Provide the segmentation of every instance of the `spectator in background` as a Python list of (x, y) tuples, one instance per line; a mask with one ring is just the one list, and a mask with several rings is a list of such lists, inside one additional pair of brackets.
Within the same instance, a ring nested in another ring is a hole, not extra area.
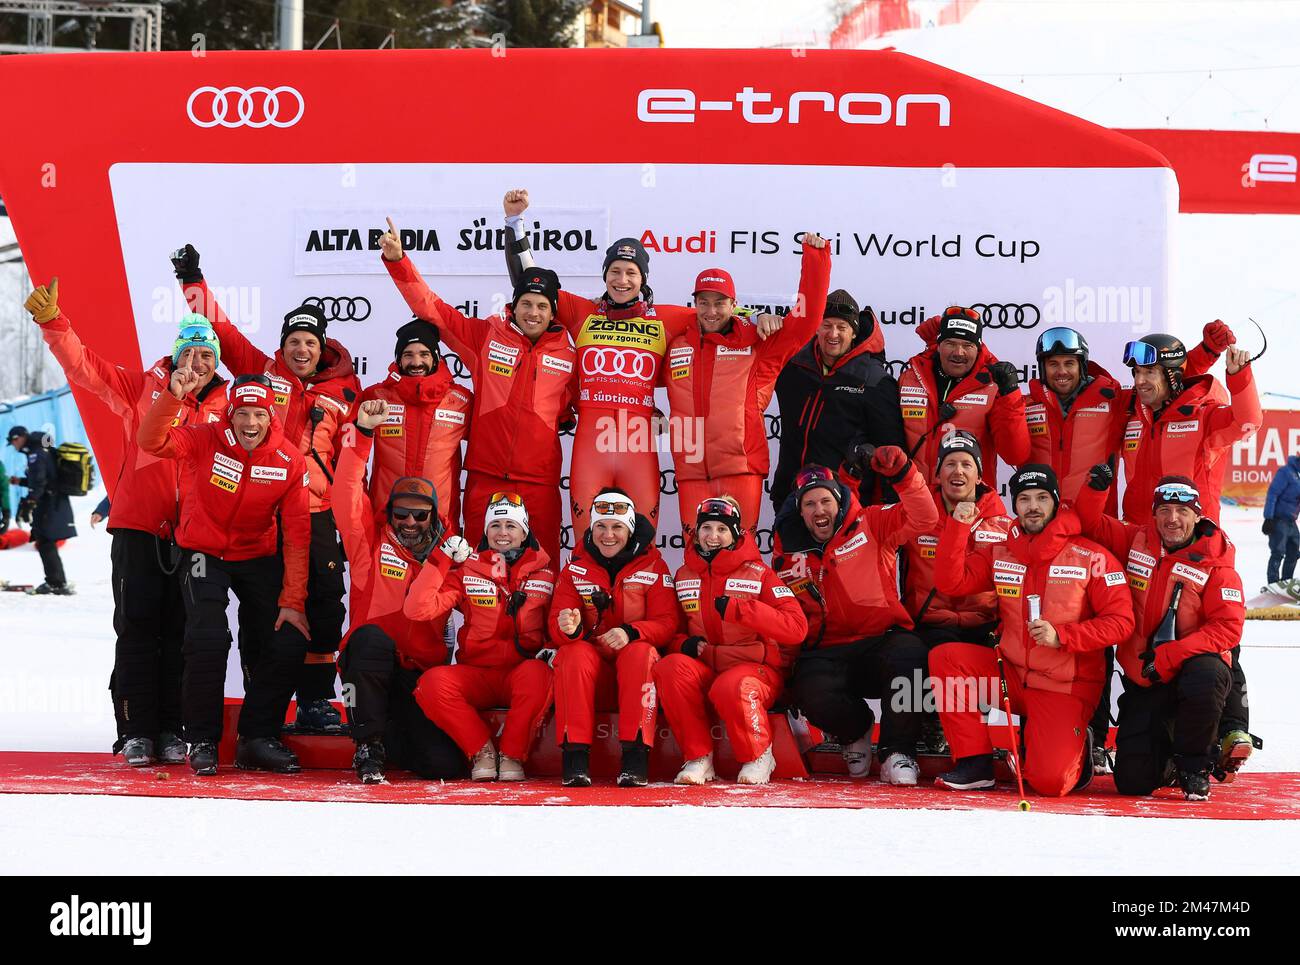
[(1268, 590), (1286, 592), (1283, 585), (1293, 579), (1297, 559), (1300, 555), (1300, 532), (1296, 520), (1300, 510), (1300, 455), (1292, 455), (1275, 473), (1267, 492), (1262, 530), (1268, 537), (1270, 554), (1267, 569)]
[(26, 427), (15, 425), (7, 433), (7, 442), (27, 458), (26, 476), (9, 478), (10, 483), (27, 487), (28, 492), (19, 503), (16, 515), (16, 521), (30, 525), (31, 539), (41, 557), (46, 580), (35, 589), (35, 594), (70, 595), (74, 592), (68, 585), (58, 549), (59, 541), (77, 536), (69, 497), (59, 491), (56, 460), (47, 435), (41, 432), (28, 433)]

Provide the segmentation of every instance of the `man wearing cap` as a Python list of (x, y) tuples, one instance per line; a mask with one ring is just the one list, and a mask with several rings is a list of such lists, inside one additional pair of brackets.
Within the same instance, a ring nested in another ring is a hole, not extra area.
[(114, 752), (122, 751), (127, 764), (184, 763), (186, 747), (181, 737), (181, 655), (185, 615), (177, 568), (180, 551), (173, 540), (180, 514), (181, 468), (177, 462), (142, 451), (136, 437), (141, 420), (157, 396), (166, 391), (174, 370), (187, 367), (198, 378), (182, 401), (178, 425), (199, 425), (221, 421), (226, 405), (226, 382), (217, 375), (221, 346), (204, 316), (186, 314), (170, 353), (145, 370), (111, 363), (84, 345), (58, 304), (58, 279), (40, 287), (28, 299), (27, 308), (41, 328), (42, 336), (71, 383), (93, 394), (121, 420), (123, 461), (116, 480), (107, 529), (112, 535), (111, 557), (116, 649), (110, 688), (118, 728)]
[[(570, 511), (576, 537), (580, 540), (590, 523), (587, 513), (593, 500), (604, 488), (615, 487), (627, 492), (644, 515), (657, 527), (660, 489), (654, 390), (662, 382), (668, 344), (696, 323), (696, 311), (687, 307), (657, 304), (648, 283), (649, 256), (641, 242), (631, 237), (616, 240), (606, 251), (601, 270), (605, 291), (599, 299), (591, 300), (561, 289), (556, 303), (556, 321), (574, 337), (577, 425), (570, 465)], [(520, 217), (529, 204), (527, 190), (509, 190), (502, 203), (506, 214), (506, 262), (512, 284), (518, 286), (527, 270), (534, 268), (530, 244)]]
[(264, 374), (239, 376), (230, 385), (227, 415), (218, 423), (175, 425), (187, 395), (195, 390), (199, 376), (188, 368), (179, 368), (142, 420), (136, 438), (144, 451), (179, 462), (185, 495), (175, 541), (186, 550), (181, 562), (182, 593), (186, 602), (182, 712), (191, 768), (200, 776), (217, 773), (217, 746), (222, 736), (224, 683), (231, 636), (226, 613), (231, 591), (239, 602), (239, 645), (246, 693), (239, 720), (237, 767), (290, 773), (299, 770), (297, 758), (278, 738), (310, 635), (305, 613), (310, 525), (307, 495), (309, 480), (302, 455), (284, 436), (274, 412), (274, 387)]
[(464, 499), (465, 532), (471, 543), (477, 543), (490, 495), (502, 491), (517, 492), (528, 504), (532, 533), (549, 558), (558, 564), (560, 551), (562, 454), (559, 431), (571, 417), (576, 352), (570, 332), (556, 322), (560, 284), (555, 272), (542, 268), (528, 268), (516, 283), (510, 304), (489, 319), (469, 318), (434, 294), (402, 249), (399, 235), (389, 218), (389, 230), (381, 236), (382, 261), (411, 311), (445, 340), (469, 370), (474, 389), (464, 464), (467, 471)]
[[(1134, 632), (1119, 644), (1118, 659), (1124, 673), (1116, 743), (1115, 780), (1119, 793), (1140, 795), (1176, 783), (1190, 801), (1208, 798), (1211, 772), (1221, 781), (1232, 781), (1256, 745), (1244, 722), (1233, 721), (1230, 699), (1246, 616), (1242, 581), (1235, 567), (1235, 546), (1205, 513), (1201, 497), (1190, 477), (1169, 475), (1159, 480), (1152, 494), (1151, 517), (1143, 525), (1101, 514), (1102, 494), (1088, 493), (1079, 508), (1094, 536), (1123, 560), (1136, 621)], [(1109, 483), (1114, 476), (1101, 464), (1093, 470), (1099, 483)]]
[[(1134, 626), (1132, 607), (1120, 564), (1107, 549), (1081, 536), (1080, 516), (1060, 504), (1059, 485), (1051, 466), (1027, 463), (1014, 474), (1009, 483), (1016, 520), (1005, 541), (976, 545), (972, 551), (971, 527), (979, 513), (973, 501), (960, 502), (947, 520), (937, 551), (935, 573), (938, 592), (954, 596), (995, 591), (1000, 625), (998, 637), (1011, 709), (1025, 720), (1021, 761), (1025, 782), (1042, 796), (1061, 797), (1091, 781), (1093, 761), (1087, 724), (1098, 702), (1106, 669), (1102, 649), (1130, 636)], [(937, 646), (929, 655), (931, 684), (955, 767), (937, 779), (938, 785), (957, 790), (982, 790), (994, 787), (993, 748), (983, 710), (1000, 704), (1000, 682), (996, 650), (978, 643), (952, 642)]]
[(975, 435), (982, 450), (985, 485), (996, 486), (998, 459), (1014, 467), (1028, 460), (1030, 442), (1017, 372), (1010, 362), (999, 362), (982, 341), (982, 316), (974, 310), (953, 305), (941, 315), (936, 344), (911, 358), (900, 380), (900, 406), (909, 452), (932, 483), (940, 439), (953, 429), (963, 429)]
[[(527, 510), (517, 493), (501, 493), (489, 503), (483, 537), (476, 551), (450, 569), (441, 562), (423, 567), (402, 609), (411, 621), (443, 620), (454, 608), (463, 616), (454, 665), (435, 666), (422, 674), (413, 696), (428, 718), (451, 737), (469, 761), (469, 777), (476, 781), (522, 781), (525, 777), (524, 765), (552, 702), (552, 672), (545, 659), (535, 659), (546, 643), (546, 619), (556, 579), (545, 553), (530, 534)], [(481, 716), (482, 711), (503, 706), (508, 710), (497, 742)]]
[(19, 501), (15, 519), (30, 526), (31, 541), (41, 558), (45, 580), (31, 592), (42, 595), (72, 595), (74, 591), (67, 581), (58, 546), (59, 541), (75, 537), (76, 533), (70, 498), (59, 490), (57, 459), (53, 451), (49, 434), (39, 431), (30, 432), (23, 426), (15, 425), (7, 432), (7, 442), (26, 459), (25, 475), (10, 477), (11, 484), (26, 487), (28, 493)]
[(861, 310), (849, 292), (838, 288), (827, 297), (821, 320), (812, 339), (791, 357), (778, 376), (775, 387), (780, 416), (780, 436), (777, 465), (770, 487), (774, 509), (779, 513), (790, 494), (796, 472), (806, 464), (829, 466), (856, 494), (862, 506), (895, 501), (897, 497), (870, 469), (869, 447), (906, 445), (899, 408), (898, 386), (883, 362), (884, 342), (876, 316), (869, 307)]
[(353, 767), (362, 783), (381, 783), (389, 763), (433, 780), (465, 777), (465, 759), (452, 739), (423, 713), (413, 695), (422, 672), (446, 663), (450, 655), (442, 633), (446, 619), (413, 621), (402, 611), (417, 576), (426, 565), (445, 570), (467, 558), (471, 549), (461, 537), (452, 535), (438, 512), (439, 499), (434, 481), (414, 476), (394, 479), (384, 504), (377, 512), (366, 493), (364, 476), (376, 433), (388, 424), (390, 404), (381, 398), (363, 401), (358, 408), (356, 445), (343, 447), (338, 463), (333, 504), (350, 566), (350, 629), (340, 649), (340, 676), (351, 697), (346, 707), (355, 748)]
[(880, 779), (886, 783), (913, 785), (917, 782), (916, 747), (922, 735), (922, 702), (919, 693), (909, 700), (899, 691), (924, 677), (926, 651), (896, 590), (898, 549), (912, 537), (935, 527), (939, 514), (922, 476), (900, 448), (887, 446), (874, 450), (870, 467), (895, 489), (901, 501), (897, 505), (860, 507), (853, 492), (826, 467), (806, 466), (797, 476), (793, 503), (776, 519), (773, 568), (794, 593), (809, 622), (809, 635), (798, 657), (789, 686), (793, 702), (813, 725), (834, 735), (842, 746), (852, 776), (865, 776), (869, 770), (873, 714), (864, 697), (881, 698)]
[(441, 361), (438, 350), (439, 330), (427, 321), (416, 317), (398, 329), (392, 364), (384, 381), (365, 388), (361, 400), (385, 400), (385, 423), (376, 429), (373, 439), (374, 463), (370, 478), (370, 500), (375, 512), (383, 511), (396, 478), (416, 475), (434, 482), (443, 516), (455, 533), (461, 531), (460, 512), (461, 446), (471, 425), (472, 392), (453, 381), (450, 369)]
[(779, 373), (793, 354), (808, 341), (822, 317), (832, 258), (825, 239), (812, 232), (803, 235), (802, 264), (797, 301), (775, 335), (741, 320), (749, 312), (737, 309), (735, 285), (729, 273), (719, 268), (706, 269), (697, 276), (694, 293), (698, 322), (669, 343), (666, 383), (672, 424), (672, 447), (682, 528), (689, 534), (696, 506), (708, 496), (730, 495), (740, 503), (744, 527), (752, 531), (757, 523), (764, 484), (771, 463), (764, 415)]
[(275, 413), (287, 440), (303, 454), (310, 478), (311, 550), (306, 610), (312, 633), (298, 689), (297, 728), (303, 732), (338, 732), (341, 718), (328, 701), (334, 695), (335, 661), (344, 619), (344, 564), (330, 502), (330, 488), (342, 430), (354, 417), (353, 409), (361, 390), (350, 354), (338, 341), (327, 337), (327, 320), (320, 306), (307, 302), (285, 314), (278, 349), (272, 357), (255, 347), (227, 317), (208, 288), (199, 265), (199, 254), (189, 243), (172, 254), (172, 264), (191, 310), (207, 316), (220, 341), (223, 362), (232, 374), (265, 373), (273, 385)]
[(1217, 523), (1222, 482), (1232, 445), (1252, 437), (1264, 418), (1251, 370), (1249, 352), (1228, 346), (1225, 361), (1227, 390), (1232, 401), (1225, 401), (1223, 388), (1212, 375), (1188, 375), (1188, 353), (1181, 340), (1161, 332), (1127, 344), (1123, 361), (1134, 371), (1133, 405), (1124, 430), (1123, 457), (1126, 487), (1122, 505), (1124, 518), (1144, 522), (1149, 512), (1148, 495), (1162, 476), (1176, 474), (1193, 479), (1207, 515)]

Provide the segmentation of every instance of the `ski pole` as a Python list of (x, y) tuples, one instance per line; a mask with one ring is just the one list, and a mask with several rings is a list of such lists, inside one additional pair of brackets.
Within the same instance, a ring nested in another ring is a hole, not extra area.
[(1007, 726), (1011, 744), (1011, 751), (1020, 797), (1018, 808), (1022, 811), (1029, 811), (1031, 806), (1026, 797), (1024, 788), (1021, 764), (1018, 751), (1018, 742), (1016, 733), (1011, 720), (1011, 709), (1007, 684), (1005, 674), (999, 636), (995, 638), (994, 649), (1000, 681), (1002, 705), (1007, 721)]

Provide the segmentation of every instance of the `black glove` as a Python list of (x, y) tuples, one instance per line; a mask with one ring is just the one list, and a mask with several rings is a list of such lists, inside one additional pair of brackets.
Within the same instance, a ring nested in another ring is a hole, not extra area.
[(858, 444), (843, 460), (842, 467), (849, 475), (855, 479), (861, 480), (870, 466), (871, 459), (875, 454), (876, 446), (869, 444)]
[(1272, 518), (1267, 518), (1263, 520), (1262, 529), (1263, 534), (1267, 535), (1271, 535), (1274, 530), (1276, 521)]
[(198, 282), (203, 280), (203, 276), (199, 266), (199, 253), (188, 243), (183, 247), (171, 253), (171, 259), (177, 279), (183, 284)]
[(510, 594), (507, 605), (507, 615), (512, 617), (524, 606), (527, 601), (527, 594), (522, 590), (515, 590)]
[(691, 636), (684, 641), (681, 648), (681, 653), (698, 660), (700, 651), (705, 643), (705, 638), (698, 636)]
[(7, 532), (10, 524), (10, 514), (9, 509), (5, 508), (0, 511), (0, 536)]
[(18, 504), (16, 516), (16, 521), (20, 523), (31, 524), (36, 504), (35, 500), (28, 498), (23, 498)]
[(988, 365), (988, 371), (992, 379), (999, 389), (999, 395), (1007, 395), (1019, 390), (1019, 372), (1010, 362), (1000, 361)]
[(597, 609), (598, 613), (602, 612), (610, 607), (612, 600), (610, 594), (604, 590), (597, 588), (590, 595), (592, 605)]
[(728, 605), (730, 598), (725, 595), (715, 597), (714, 605), (721, 619), (725, 621)]
[(1161, 678), (1155, 666), (1154, 652), (1149, 650), (1143, 654), (1142, 676), (1152, 683), (1161, 683)]
[(1113, 485), (1115, 473), (1112, 467), (1107, 463), (1102, 463), (1093, 466), (1090, 470), (1088, 483), (1089, 487), (1099, 492), (1105, 492)]
[(544, 662), (548, 667), (552, 667), (557, 653), (556, 649), (550, 648), (546, 648), (538, 651), (535, 655), (535, 658)]

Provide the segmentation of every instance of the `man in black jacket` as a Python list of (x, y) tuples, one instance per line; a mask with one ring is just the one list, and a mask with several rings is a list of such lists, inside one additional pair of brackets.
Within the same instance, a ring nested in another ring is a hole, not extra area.
[(897, 383), (877, 356), (884, 346), (876, 319), (869, 309), (861, 314), (853, 296), (841, 289), (829, 294), (823, 320), (812, 340), (787, 363), (777, 380), (775, 389), (780, 413), (779, 461), (769, 489), (772, 501), (778, 513), (790, 492), (795, 474), (805, 464), (820, 464), (840, 471), (844, 481), (858, 477), (859, 501), (864, 505), (897, 501), (891, 489), (870, 469), (869, 460), (854, 457), (858, 445), (906, 447)]
[(58, 550), (58, 541), (76, 536), (73, 514), (69, 496), (59, 491), (56, 459), (46, 435), (40, 432), (29, 433), (24, 426), (12, 426), (7, 435), (7, 442), (27, 457), (26, 476), (9, 478), (11, 483), (27, 487), (28, 493), (17, 506), (16, 521), (30, 524), (31, 539), (39, 554), (45, 571), (45, 581), (32, 592), (39, 594), (71, 595), (73, 591), (68, 585)]

